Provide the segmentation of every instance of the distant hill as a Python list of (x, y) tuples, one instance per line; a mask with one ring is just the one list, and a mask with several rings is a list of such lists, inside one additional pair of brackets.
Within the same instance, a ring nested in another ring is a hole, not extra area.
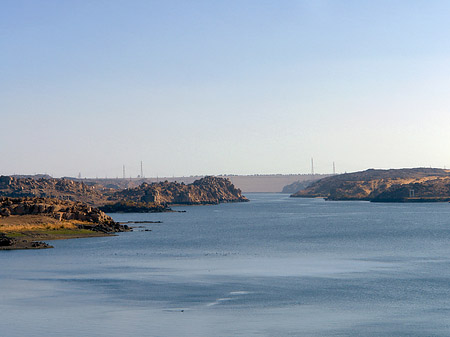
[(282, 192), (283, 193), (291, 193), (289, 194), (295, 193), (301, 190), (303, 190), (310, 186), (315, 180), (307, 180), (303, 181), (297, 181), (283, 187)]
[[(260, 192), (263, 193), (280, 193), (286, 185), (299, 181), (314, 181), (329, 176), (325, 174), (317, 174), (313, 175), (309, 174), (256, 174), (254, 175), (220, 175), (219, 178), (228, 178), (238, 188), (244, 193)], [(68, 179), (85, 183), (86, 185), (101, 186), (108, 188), (117, 189), (134, 188), (144, 183), (148, 184), (165, 181), (182, 183), (187, 184), (191, 184), (196, 180), (203, 178), (205, 176), (191, 176), (187, 177), (170, 177), (148, 178), (100, 178), (96, 179), (90, 178), (86, 179), (68, 178)], [(286, 193), (293, 193), (297, 191), (285, 192)]]
[(43, 179), (52, 179), (53, 177), (47, 174), (35, 174), (33, 175), (12, 175), (12, 177), (17, 178), (24, 178)]
[(285, 186), (296, 182), (311, 181), (317, 180), (329, 176), (324, 174), (317, 174), (313, 175), (309, 174), (295, 174), (287, 175), (276, 174), (272, 175), (249, 175), (223, 176), (230, 179), (233, 184), (239, 188), (245, 193), (255, 192), (260, 193), (278, 193), (282, 192)]
[(450, 200), (450, 170), (437, 169), (433, 168), (413, 168), (411, 169), (399, 169), (381, 170), (371, 169), (364, 171), (338, 175), (324, 178), (313, 183), (305, 189), (294, 193), (291, 197), (322, 197), (328, 200), (365, 200), (383, 202), (430, 201), (445, 201)]

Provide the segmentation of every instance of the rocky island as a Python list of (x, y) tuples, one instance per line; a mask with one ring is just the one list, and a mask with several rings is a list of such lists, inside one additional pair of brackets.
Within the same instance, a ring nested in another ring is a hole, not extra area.
[(241, 190), (236, 188), (229, 179), (207, 176), (187, 185), (183, 183), (171, 182), (162, 182), (149, 184), (144, 183), (137, 187), (118, 191), (111, 196), (110, 200), (118, 200), (117, 202), (105, 205), (99, 208), (104, 211), (109, 212), (125, 212), (129, 211), (134, 212), (162, 211), (169, 210), (168, 205), (200, 205), (217, 204), (225, 202), (245, 202), (249, 200), (242, 195)]
[(450, 201), (450, 170), (431, 168), (413, 168), (411, 169), (398, 169), (382, 170), (370, 169), (365, 171), (343, 174), (329, 177), (313, 182), (310, 186), (291, 195), (293, 197), (320, 197), (330, 200), (363, 200), (377, 202), (425, 202)]

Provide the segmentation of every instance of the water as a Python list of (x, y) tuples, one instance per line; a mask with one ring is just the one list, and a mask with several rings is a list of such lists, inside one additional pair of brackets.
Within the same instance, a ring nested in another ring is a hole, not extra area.
[(446, 203), (418, 204), (376, 204), (364, 202), (326, 202), (320, 199), (296, 199), (277, 194), (252, 194), (250, 203), (226, 204), (211, 206), (179, 207), (184, 213), (146, 214), (112, 214), (116, 220), (162, 220), (162, 224), (146, 224), (134, 232), (121, 234), (115, 237), (53, 241), (54, 250), (0, 252), (0, 336), (299, 336), (449, 336), (450, 329), (450, 205)]

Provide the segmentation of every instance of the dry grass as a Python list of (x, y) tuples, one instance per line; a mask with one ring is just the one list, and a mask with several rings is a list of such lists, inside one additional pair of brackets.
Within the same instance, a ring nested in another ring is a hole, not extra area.
[(0, 218), (0, 232), (18, 232), (25, 231), (46, 230), (69, 229), (77, 229), (77, 221), (59, 221), (53, 218), (47, 216), (37, 215), (26, 215), (22, 216), (12, 216)]
[(90, 237), (107, 236), (108, 234), (93, 231), (86, 229), (79, 229), (77, 225), (84, 223), (82, 222), (73, 220), (69, 221), (60, 221), (48, 216), (36, 215), (24, 215), (22, 216), (12, 216), (0, 218), (0, 232), (5, 234), (10, 237), (25, 239), (32, 241), (41, 240), (51, 240), (77, 238)]

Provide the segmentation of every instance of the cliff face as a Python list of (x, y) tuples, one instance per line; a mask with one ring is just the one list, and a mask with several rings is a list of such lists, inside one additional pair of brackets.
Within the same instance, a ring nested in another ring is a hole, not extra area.
[(126, 189), (115, 193), (111, 198), (117, 200), (125, 200), (140, 203), (149, 203), (157, 205), (178, 204), (198, 205), (199, 204), (217, 204), (221, 202), (237, 202), (248, 201), (234, 185), (227, 179), (209, 176), (198, 180), (191, 184), (187, 185), (174, 182), (165, 182), (149, 184), (144, 183), (138, 187), (131, 189)]
[[(434, 198), (437, 200), (448, 197), (450, 198), (450, 190), (446, 184), (450, 184), (450, 171), (441, 169), (423, 168), (414, 168), (416, 169), (380, 170), (368, 170), (360, 172), (339, 175), (325, 178), (313, 183), (307, 188), (292, 195), (292, 197), (321, 197), (331, 200), (359, 200), (382, 201), (416, 201), (421, 198)], [(410, 196), (411, 188), (415, 191)], [(412, 195), (414, 200), (410, 199)]]
[(104, 232), (117, 232), (128, 230), (128, 227), (119, 225), (108, 215), (96, 208), (80, 202), (75, 202), (55, 199), (43, 198), (30, 198), (32, 197), (18, 198), (0, 197), (0, 217), (6, 218), (12, 216), (38, 215), (52, 218), (61, 221), (69, 221), (74, 220), (80, 223), (79, 228), (89, 229)]
[(8, 176), (0, 176), (0, 195), (10, 197), (30, 197), (51, 198), (55, 198), (63, 200), (79, 201), (94, 205), (102, 204), (106, 202), (109, 190), (103, 188), (101, 189), (95, 186), (88, 186), (82, 182), (78, 182), (66, 179), (44, 178), (37, 179), (29, 178), (20, 178)]

